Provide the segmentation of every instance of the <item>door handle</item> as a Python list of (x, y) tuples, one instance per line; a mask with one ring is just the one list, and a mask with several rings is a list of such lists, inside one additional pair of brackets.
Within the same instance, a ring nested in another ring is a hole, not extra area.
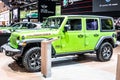
[(81, 34), (79, 34), (78, 37), (81, 38), (84, 36)]
[(100, 35), (98, 34), (94, 34), (94, 37), (98, 37)]

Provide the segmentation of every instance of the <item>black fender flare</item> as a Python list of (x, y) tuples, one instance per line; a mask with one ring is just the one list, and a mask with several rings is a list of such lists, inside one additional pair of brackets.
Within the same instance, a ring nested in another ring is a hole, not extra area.
[(105, 36), (101, 37), (95, 47), (95, 50), (98, 50), (101, 45), (102, 44), (104, 40), (111, 40), (110, 44), (111, 42), (112, 44), (112, 46), (115, 47), (115, 42), (113, 38), (114, 37), (108, 36)]
[[(42, 44), (40, 43), (44, 40), (49, 40), (51, 39), (43, 38), (39, 38), (37, 39), (26, 39), (21, 42), (22, 43), (24, 43), (25, 41), (26, 45), (26, 46), (22, 47), (21, 53), (23, 53), (25, 48), (26, 48), (29, 43), (30, 44), (34, 43), (32, 44), (37, 43)], [(55, 51), (52, 45), (50, 46), (53, 48), (52, 52), (54, 53), (51, 55), (55, 55), (56, 51)]]
[(26, 39), (21, 42), (26, 42), (27, 44), (30, 43), (40, 42), (44, 40), (48, 40), (45, 38), (40, 38), (36, 39)]

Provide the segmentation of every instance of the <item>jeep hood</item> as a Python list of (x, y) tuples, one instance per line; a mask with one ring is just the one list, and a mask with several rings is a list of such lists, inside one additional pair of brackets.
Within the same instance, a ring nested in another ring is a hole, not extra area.
[(54, 36), (58, 33), (58, 30), (56, 29), (41, 29), (37, 30), (33, 29), (34, 30), (27, 30), (17, 31), (11, 34), (13, 35), (17, 37), (17, 36), (22, 37), (23, 37), (24, 35), (25, 39), (36, 38), (45, 37), (43, 38), (48, 37), (55, 35)]

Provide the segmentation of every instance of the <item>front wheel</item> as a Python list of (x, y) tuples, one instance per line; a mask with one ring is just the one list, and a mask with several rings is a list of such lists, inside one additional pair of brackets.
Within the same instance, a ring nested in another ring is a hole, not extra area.
[(109, 61), (113, 53), (113, 48), (111, 44), (107, 42), (106, 42), (102, 44), (99, 48), (96, 54), (97, 55), (97, 59), (103, 62), (105, 61)]
[(23, 58), (22, 62), (23, 60), (23, 64), (26, 69), (31, 72), (35, 72), (40, 71), (41, 65), (40, 59), (41, 61), (40, 56), (40, 50), (41, 52), (40, 47), (34, 47), (30, 49), (24, 54)]

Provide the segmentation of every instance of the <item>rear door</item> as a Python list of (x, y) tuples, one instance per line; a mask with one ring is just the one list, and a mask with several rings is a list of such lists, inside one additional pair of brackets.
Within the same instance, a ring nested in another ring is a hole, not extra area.
[(97, 43), (100, 37), (100, 28), (99, 21), (100, 23), (99, 18), (85, 18), (84, 21), (85, 19), (84, 24), (85, 28), (86, 26), (85, 33), (85, 49), (88, 50), (94, 50), (95, 46)]

